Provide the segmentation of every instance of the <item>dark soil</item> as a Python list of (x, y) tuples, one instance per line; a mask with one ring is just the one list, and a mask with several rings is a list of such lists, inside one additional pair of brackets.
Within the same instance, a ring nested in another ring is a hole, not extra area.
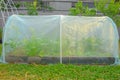
[(2, 39), (0, 39), (0, 43), (2, 43)]
[[(62, 63), (67, 64), (114, 64), (115, 60), (115, 58), (113, 57), (63, 57), (62, 59)], [(60, 63), (60, 57), (34, 57), (20, 56), (6, 56), (6, 62), (13, 63), (30, 63), (45, 64), (51, 64)]]

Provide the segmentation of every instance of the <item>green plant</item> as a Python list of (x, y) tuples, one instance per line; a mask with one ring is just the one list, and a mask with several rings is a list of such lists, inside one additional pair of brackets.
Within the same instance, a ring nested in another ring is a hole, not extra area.
[(25, 50), (24, 50), (22, 46), (23, 46), (21, 42), (17, 40), (12, 40), (12, 39), (8, 41), (3, 43), (5, 51), (5, 56), (11, 55), (14, 56), (26, 56)]
[(54, 10), (56, 9), (50, 6), (47, 6), (49, 7), (45, 7), (50, 11)]
[(102, 13), (104, 14), (102, 15), (108, 16), (114, 20), (118, 27), (120, 27), (120, 21), (119, 23), (120, 19), (119, 15), (120, 11), (120, 1), (116, 2), (113, 1), (115, 0), (98, 0), (100, 1), (95, 0), (95, 5), (96, 9)]
[(104, 14), (106, 16), (112, 17), (118, 15), (120, 11), (119, 9), (120, 7), (120, 2), (116, 2), (115, 4), (114, 0), (98, 0), (100, 1), (95, 1), (95, 6), (97, 9), (98, 10)]
[(27, 9), (27, 14), (30, 15), (38, 15), (37, 6), (37, 0), (33, 0), (35, 1), (32, 3), (24, 3)]
[(112, 17), (113, 21), (116, 23), (117, 27), (120, 27), (120, 15), (115, 15), (117, 16)]
[(74, 8), (71, 8), (70, 11), (70, 15), (77, 15), (88, 16), (92, 16), (96, 15), (96, 10), (95, 9), (91, 9), (87, 7), (89, 6), (84, 6), (82, 2), (81, 3), (80, 1), (76, 3)]
[[(59, 49), (60, 44), (59, 39), (53, 40), (50, 38), (43, 37), (37, 38), (39, 37), (35, 36), (36, 32), (35, 32), (34, 28), (29, 28), (31, 33), (31, 36), (29, 38), (24, 36), (24, 38), (23, 36), (21, 40), (20, 37), (17, 37), (21, 35), (21, 34), (18, 27), (14, 26), (10, 27), (15, 30), (16, 36), (15, 35), (13, 40), (13, 37), (10, 37), (9, 40), (8, 38), (4, 44), (7, 52), (6, 53), (10, 54), (12, 53), (14, 55), (20, 55), (21, 53), (28, 56), (59, 56), (59, 52), (60, 50), (59, 51), (60, 47)], [(21, 52), (18, 52), (19, 51)]]
[[(28, 40), (24, 40), (24, 44), (23, 42), (24, 46), (23, 47), (25, 51), (28, 56), (39, 56), (40, 50), (41, 52), (42, 44), (41, 46), (40, 41), (34, 38), (32, 38)], [(41, 55), (42, 57), (42, 54)]]
[(20, 0), (17, 4), (16, 2), (13, 6), (15, 5), (15, 6), (17, 9), (20, 8), (21, 4)]
[(7, 48), (10, 48), (8, 50), (12, 51), (20, 47), (21, 45), (21, 43), (16, 40), (10, 39), (12, 40), (10, 40), (6, 42), (4, 42), (4, 46)]
[(4, 10), (2, 11), (6, 10), (6, 7), (3, 2), (6, 2), (6, 0), (0, 0), (0, 10)]
[[(13, 4), (14, 3), (9, 3), (8, 0), (0, 0), (0, 9), (3, 10), (3, 11), (8, 9), (8, 6), (10, 7), (9, 5), (10, 5), (13, 7), (19, 8), (21, 4), (20, 2)], [(7, 7), (6, 5), (8, 5)]]
[(102, 43), (102, 40), (99, 39), (94, 37), (88, 37), (90, 38), (86, 38), (81, 41), (82, 46), (81, 44), (82, 49), (82, 53), (83, 53), (87, 56), (95, 56), (99, 55), (99, 54), (101, 50), (100, 50), (102, 46), (101, 47)]
[(102, 53), (108, 53), (106, 52), (105, 52), (102, 50), (103, 44), (102, 40), (98, 38), (92, 37), (87, 37), (89, 38), (84, 38), (80, 40), (76, 40), (74, 41), (70, 39), (64, 38), (63, 39), (62, 44), (62, 48), (63, 56), (75, 56), (86, 57), (86, 56), (88, 57), (99, 56), (97, 55), (102, 56), (107, 56)]
[(49, 39), (42, 38), (40, 39), (41, 38), (32, 37), (28, 40), (24, 40), (24, 44), (23, 48), (24, 48), (27, 55), (30, 56), (42, 56), (40, 57), (45, 56), (55, 56), (59, 55), (59, 41), (55, 40), (57, 41), (53, 41)]
[(54, 8), (49, 6), (43, 6), (45, 10), (51, 11), (55, 9)]
[(54, 8), (48, 5), (44, 5), (47, 3), (45, 2), (44, 2), (41, 0), (42, 1), (38, 1), (38, 2), (37, 8), (40, 10), (44, 9), (50, 11), (54, 10)]
[(108, 16), (113, 19), (113, 20), (119, 28), (120, 26), (120, 15), (119, 17), (120, 11), (120, 1), (116, 2), (113, 1), (115, 0), (98, 0), (100, 1), (96, 0), (94, 1), (95, 5), (95, 9), (91, 9), (87, 6), (84, 6), (82, 2), (80, 2), (80, 1), (75, 4), (75, 7), (70, 9), (70, 15), (75, 15), (90, 16), (96, 16), (96, 12), (99, 11), (102, 13), (104, 14), (102, 15)]
[(61, 39), (63, 39), (62, 42), (62, 52), (63, 54), (61, 55), (65, 56), (69, 56), (68, 57), (70, 56), (74, 56), (78, 57), (76, 56), (83, 57), (96, 57), (94, 56), (99, 57), (97, 56), (103, 57), (111, 55), (110, 52), (111, 51), (106, 51), (106, 49), (102, 48), (106, 46), (107, 48), (108, 46), (109, 45), (105, 46), (107, 45), (103, 45), (108, 43), (104, 43), (106, 42), (104, 41), (100, 38), (99, 37), (95, 37), (91, 36), (92, 37), (86, 37), (79, 40), (80, 39), (71, 39), (65, 36)]
[(109, 51), (112, 49), (110, 49), (112, 44), (108, 43), (110, 42), (105, 42), (107, 41), (98, 37), (89, 37), (87, 38), (83, 38), (80, 42), (81, 48), (81, 52), (82, 52), (84, 56), (91, 57), (108, 57), (112, 56), (112, 51)]
[(50, 56), (48, 57), (53, 56), (59, 56), (60, 49), (60, 45), (59, 40), (51, 40), (46, 38), (42, 38), (30, 37), (32, 38), (21, 40), (23, 41), (18, 41), (20, 42), (13, 40), (9, 40), (9, 41), (4, 43), (5, 47), (7, 50), (8, 55), (12, 55), (10, 54), (15, 55), (21, 55), (22, 54), (23, 55), (30, 56), (34, 57), (32, 56), (41, 56), (39, 57), (46, 56)]
[(95, 16), (96, 14), (96, 10), (94, 9), (90, 9), (87, 7), (86, 6), (85, 13), (84, 12), (83, 16)]

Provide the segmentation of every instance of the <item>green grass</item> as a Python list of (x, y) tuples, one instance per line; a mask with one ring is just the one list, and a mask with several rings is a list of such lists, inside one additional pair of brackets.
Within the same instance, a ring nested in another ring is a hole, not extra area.
[(28, 64), (30, 65), (26, 64), (0, 64), (0, 80), (119, 80), (120, 78), (120, 66), (103, 66), (93, 65), (95, 66), (87, 65), (79, 65), (81, 66), (75, 65), (66, 65), (60, 64), (48, 65), (44, 65)]

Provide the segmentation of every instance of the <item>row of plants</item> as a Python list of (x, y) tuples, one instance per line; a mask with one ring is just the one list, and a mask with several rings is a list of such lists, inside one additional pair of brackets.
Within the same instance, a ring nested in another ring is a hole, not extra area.
[[(36, 33), (34, 28), (30, 29), (29, 33), (25, 35), (21, 35), (20, 30), (15, 27), (12, 27), (13, 31), (16, 35), (17, 36), (11, 36), (11, 37), (9, 36), (14, 34), (12, 33), (7, 35), (6, 40), (3, 45), (4, 45), (6, 61), (12, 63), (10, 62), (17, 63), (15, 62), (26, 63), (41, 63), (41, 65), (43, 61), (43, 63), (52, 62), (50, 61), (54, 60), (59, 62), (60, 51), (61, 49), (59, 48), (62, 48), (62, 57), (67, 60), (70, 56), (71, 58), (71, 59), (83, 57), (83, 58), (88, 57), (112, 57), (111, 53), (113, 52), (109, 51), (105, 51), (106, 49), (104, 49), (104, 44), (107, 44), (101, 40), (100, 37), (93, 37), (91, 36), (76, 40), (76, 36), (74, 36), (75, 40), (71, 39), (72, 35), (70, 38), (66, 36), (63, 33), (62, 38), (62, 44), (58, 36), (58, 39), (53, 39), (49, 37), (45, 36), (36, 36), (35, 37)], [(109, 45), (107, 45), (107, 49), (108, 48)], [(63, 47), (60, 47), (61, 46)], [(75, 58), (72, 58), (73, 57)]]
[[(31, 2), (27, 1), (29, 2), (18, 1), (17, 3), (13, 4), (11, 4), (11, 6), (16, 7), (18, 9), (22, 8), (24, 5), (24, 7), (27, 11), (27, 14), (30, 15), (38, 15), (38, 10), (42, 10), (42, 9), (51, 11), (52, 10), (55, 8), (48, 6), (50, 5), (43, 5), (46, 4), (42, 1), (37, 0), (33, 0), (33, 2), (29, 1)], [(6, 7), (2, 0), (0, 1), (3, 3), (0, 3), (1, 6), (0, 7), (1, 10), (6, 10)], [(4, 0), (5, 3), (8, 3), (6, 2), (8, 1)], [(21, 14), (19, 15), (25, 15), (23, 14), (19, 13)]]
[[(104, 47), (106, 46), (104, 45), (108, 43), (105, 43), (106, 42), (102, 40), (102, 39), (94, 37), (87, 37), (89, 38), (84, 38), (80, 40), (75, 40), (75, 41), (68, 39), (67, 38), (63, 39), (62, 44), (62, 48), (63, 56), (72, 56), (70, 57), (74, 56), (77, 57), (75, 56), (82, 57), (108, 57), (112, 56), (112, 52), (107, 50), (108, 49)], [(108, 47), (109, 46), (110, 49), (111, 47), (108, 45), (106, 47)]]
[[(101, 16), (96, 13), (99, 12), (103, 14), (105, 16), (107, 16), (113, 19), (114, 22), (116, 23), (117, 27), (120, 27), (120, 1), (115, 2), (114, 0), (98, 0), (100, 1), (95, 0), (94, 3), (95, 8), (89, 8), (89, 6), (87, 5), (83, 5), (83, 2), (79, 1), (76, 3), (74, 8), (70, 8), (70, 15), (74, 15), (74, 16), (78, 15), (85, 16)], [(22, 3), (23, 4), (24, 4), (27, 9), (27, 14), (30, 15), (38, 15), (38, 10), (43, 8), (41, 7), (44, 7), (44, 9), (52, 10), (55, 9), (49, 6), (44, 6), (44, 3), (42, 1), (34, 0), (33, 3), (26, 2)], [(14, 5), (19, 9), (21, 7), (21, 2), (17, 3)]]
[[(41, 9), (49, 10), (50, 11), (54, 9), (54, 8), (51, 7), (47, 5), (43, 5), (46, 4), (42, 1), (35, 0), (32, 2), (23, 2), (15, 3), (15, 7), (18, 9), (22, 7), (23, 4), (24, 6), (27, 10), (27, 14), (30, 15), (38, 15), (38, 10), (43, 10)], [(23, 13), (22, 15), (24, 15)]]
[[(5, 48), (7, 51), (6, 50), (7, 55), (22, 56), (22, 55), (27, 56), (33, 56), (46, 57), (44, 56), (52, 57), (56, 57), (60, 56), (60, 40), (52, 40), (45, 38), (40, 38), (32, 37), (29, 39), (25, 39), (21, 41), (10, 40), (5, 43)], [(63, 39), (62, 44), (62, 56), (65, 57), (71, 57), (75, 56), (75, 57), (79, 56), (84, 57), (96, 57), (94, 56), (98, 57), (98, 56), (100, 57), (111, 56), (111, 52), (109, 51), (105, 51), (105, 49), (103, 49), (105, 43), (100, 39), (99, 38), (89, 37), (90, 38), (86, 38), (78, 41), (73, 41), (66, 38), (67, 39)], [(76, 42), (73, 44), (71, 43)]]
[[(30, 15), (38, 15), (37, 6), (37, 0), (33, 0), (35, 1), (31, 4), (26, 2), (26, 3), (23, 4), (26, 6), (27, 10), (27, 14)], [(19, 7), (20, 7), (20, 6), (19, 5)], [(18, 7), (17, 6), (17, 8), (18, 8)]]
[[(88, 5), (83, 5), (83, 2), (79, 1), (76, 3), (74, 8), (70, 8), (70, 15), (75, 15), (90, 16), (97, 16), (99, 15), (95, 13), (99, 12), (103, 13), (103, 15), (111, 17), (117, 25), (119, 28), (120, 26), (120, 14), (119, 16), (120, 12), (120, 1), (116, 1), (116, 2), (113, 0), (98, 0), (100, 1), (95, 0), (94, 3), (95, 8), (89, 8)], [(34, 0), (32, 3), (28, 2), (21, 2), (15, 3), (16, 8), (18, 8), (18, 9), (24, 4), (27, 9), (27, 14), (30, 15), (38, 15), (38, 10), (43, 8), (44, 6), (44, 9), (53, 10), (53, 8), (49, 6), (45, 6), (43, 2), (42, 1)], [(4, 8), (4, 6), (2, 3), (3, 7), (1, 8)]]
[(78, 15), (87, 16), (101, 16), (96, 13), (99, 12), (103, 14), (102, 16), (105, 15), (103, 16), (108, 16), (113, 19), (117, 26), (120, 27), (120, 1), (115, 2), (114, 0), (98, 0), (100, 1), (95, 0), (94, 3), (95, 8), (89, 8), (88, 5), (83, 5), (83, 2), (80, 2), (80, 1), (75, 4), (75, 7), (70, 9), (70, 15), (74, 15), (74, 16)]
[(36, 56), (40, 57), (45, 56), (59, 56), (60, 49), (59, 46), (60, 48), (59, 40), (51, 40), (43, 38), (39, 39), (41, 38), (36, 38), (34, 37), (33, 39), (33, 37), (29, 39), (25, 39), (21, 41), (19, 41), (11, 40), (5, 43), (5, 46), (6, 50), (10, 50), (5, 52), (9, 55), (18, 56), (23, 56), (21, 55), (26, 56)]
[[(103, 15), (111, 17), (117, 25), (119, 28), (120, 26), (120, 14), (119, 16), (120, 12), (120, 1), (116, 1), (115, 3), (115, 0), (98, 0), (100, 1), (95, 0), (94, 3), (95, 8), (89, 8), (88, 5), (83, 5), (83, 2), (78, 1), (75, 5), (75, 6), (74, 8), (70, 8), (70, 15), (75, 15), (90, 16), (97, 16), (99, 15), (95, 13), (99, 12), (103, 13)], [(34, 0), (32, 3), (28, 2), (21, 2), (15, 3), (16, 8), (18, 8), (18, 9), (24, 4), (27, 9), (27, 14), (30, 15), (38, 15), (38, 9), (42, 9), (43, 6), (45, 8), (43, 9), (53, 10), (53, 8), (49, 6), (45, 6), (43, 2), (42, 1)], [(2, 8), (4, 8), (4, 5), (2, 4), (3, 5)]]
[(83, 2), (79, 1), (76, 3), (74, 8), (70, 8), (70, 15), (74, 15), (74, 16), (78, 15), (85, 16), (95, 16), (96, 14), (96, 9), (90, 9), (86, 4), (84, 7)]

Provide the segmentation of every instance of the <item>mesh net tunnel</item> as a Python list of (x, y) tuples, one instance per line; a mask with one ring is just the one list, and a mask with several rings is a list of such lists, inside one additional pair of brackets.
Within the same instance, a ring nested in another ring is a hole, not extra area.
[(119, 39), (117, 29), (115, 23), (110, 18), (105, 16), (103, 17), (94, 17), (74, 16), (68, 16), (56, 15), (36, 16), (28, 16), (16, 15), (12, 15), (8, 20), (6, 23), (4, 31), (3, 41), (3, 45), (2, 62), (15, 62), (26, 63), (30, 63), (34, 62), (43, 64), (52, 63), (68, 63), (83, 64), (88, 63), (92, 64), (97, 63), (104, 63), (113, 64), (118, 62), (119, 55), (118, 52), (118, 41)]

